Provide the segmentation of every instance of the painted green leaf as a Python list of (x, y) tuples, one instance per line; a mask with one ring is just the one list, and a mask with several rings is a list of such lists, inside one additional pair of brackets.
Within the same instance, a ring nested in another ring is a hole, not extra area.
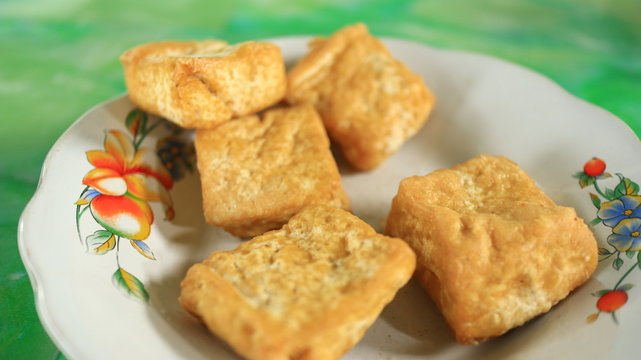
[(130, 240), (132, 247), (137, 250), (140, 254), (147, 258), (152, 260), (156, 260), (156, 259), (153, 253), (150, 248), (144, 241)]
[(605, 172), (607, 173), (604, 173), (598, 176), (597, 179), (602, 179), (611, 178), (612, 176), (612, 174)]
[[(82, 216), (89, 208), (89, 206), (84, 205), (83, 209), (81, 205), (76, 205), (75, 217), (76, 219), (76, 232), (77, 232), (80, 244), (83, 244), (83, 238), (81, 234), (80, 227), (80, 220)], [(84, 243), (86, 247), (86, 238)]]
[(618, 320), (616, 316), (616, 311), (614, 311), (610, 313), (611, 316), (614, 322), (614, 323), (618, 325)]
[(590, 221), (589, 225), (592, 226), (594, 226), (600, 223), (601, 223), (602, 220), (601, 219), (597, 217)]
[(628, 291), (635, 285), (628, 283), (626, 284), (624, 284), (618, 287), (617, 290)]
[(598, 209), (600, 208), (601, 202), (600, 198), (595, 194), (590, 192), (589, 195), (594, 206)]
[(615, 270), (619, 270), (623, 264), (625, 262), (622, 259), (618, 258), (613, 261), (612, 265)]
[(619, 183), (615, 188), (614, 191), (616, 198), (626, 195), (637, 195), (639, 191), (639, 185), (635, 183), (628, 178), (622, 177)]
[(583, 174), (583, 175), (579, 177), (579, 184), (581, 188), (584, 188), (593, 184), (596, 180), (596, 178), (594, 177), (589, 176), (585, 174)]
[(608, 200), (613, 200), (617, 198), (616, 194), (615, 194), (614, 190), (607, 188), (605, 190), (605, 194)]
[(112, 281), (116, 287), (120, 289), (127, 295), (132, 296), (140, 300), (147, 302), (149, 299), (149, 295), (145, 288), (143, 283), (137, 278), (132, 274), (128, 272), (120, 266), (112, 276)]
[(99, 230), (88, 236), (86, 240), (88, 249), (88, 251), (94, 254), (103, 255), (110, 251), (114, 249), (116, 245), (116, 238), (114, 234), (109, 231), (105, 230)]
[(147, 124), (147, 114), (139, 109), (135, 109), (130, 111), (126, 119), (125, 124), (128, 129), (134, 137), (139, 133), (144, 132)]
[(596, 292), (590, 294), (593, 296), (598, 297), (600, 297), (599, 298), (604, 295), (610, 292), (612, 290), (606, 289), (602, 290), (600, 290)]
[(598, 255), (602, 256), (609, 255), (611, 254), (610, 250), (609, 250), (606, 248), (598, 248)]
[(640, 250), (637, 254), (637, 264), (640, 269), (641, 269), (641, 252)]
[(635, 251), (626, 251), (626, 256), (630, 259), (631, 259), (635, 256), (637, 252)]
[(578, 172), (574, 174), (573, 173), (572, 177), (579, 179), (584, 175), (586, 174), (583, 172)]

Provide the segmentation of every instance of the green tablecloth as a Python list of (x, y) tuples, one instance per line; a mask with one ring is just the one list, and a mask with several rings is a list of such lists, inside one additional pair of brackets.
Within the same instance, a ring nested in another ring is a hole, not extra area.
[(167, 39), (221, 38), (231, 42), (295, 34), (328, 34), (345, 25), (359, 21), (367, 24), (375, 35), (406, 38), (437, 47), (468, 50), (490, 54), (521, 64), (546, 75), (577, 96), (611, 111), (641, 136), (641, 2), (633, 0), (524, 0), (322, 1), (201, 0), (161, 2), (148, 0), (141, 1), (41, 0), (30, 1), (0, 0), (0, 257), (0, 359), (52, 359), (60, 355), (40, 324), (35, 311), (32, 290), (17, 250), (16, 232), (19, 215), (36, 188), (40, 169), (47, 151), (66, 128), (88, 108), (123, 92), (125, 88), (117, 56), (127, 48), (145, 42)]

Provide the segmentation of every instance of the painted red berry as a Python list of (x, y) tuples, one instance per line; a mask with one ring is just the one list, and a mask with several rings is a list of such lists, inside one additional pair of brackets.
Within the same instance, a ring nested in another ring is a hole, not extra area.
[(597, 302), (596, 307), (601, 311), (610, 313), (615, 311), (622, 307), (628, 300), (628, 296), (626, 291), (620, 290), (613, 290), (601, 296)]
[(589, 176), (595, 177), (600, 175), (604, 173), (606, 167), (606, 163), (602, 159), (595, 157), (592, 158), (592, 159), (585, 163), (584, 168), (583, 168), (585, 173)]

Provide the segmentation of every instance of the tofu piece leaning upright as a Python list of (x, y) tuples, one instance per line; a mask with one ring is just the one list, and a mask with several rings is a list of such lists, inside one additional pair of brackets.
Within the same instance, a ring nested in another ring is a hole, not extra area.
[(434, 105), (434, 97), (419, 75), (415, 74), (402, 63), (396, 60), (381, 41), (370, 35), (365, 25), (358, 24), (343, 28), (326, 39), (316, 39), (310, 43), (311, 49), (289, 72), (286, 100), (292, 104), (308, 102), (315, 106), (322, 118), (331, 139), (337, 143), (344, 157), (357, 171), (374, 169), (395, 152), (422, 127)]
[(135, 105), (146, 111), (163, 117), (185, 128), (212, 128), (235, 117), (248, 115), (264, 109), (280, 101), (284, 96), (286, 89), (285, 67), (280, 48), (272, 43), (251, 41), (229, 46), (226, 42), (215, 40), (201, 41), (167, 41), (144, 44), (126, 51), (120, 58), (124, 68), (125, 80), (129, 97)]
[(259, 235), (266, 231), (280, 228), (292, 216), (306, 206), (319, 204), (349, 209), (349, 199), (344, 191), (336, 163), (330, 151), (328, 138), (317, 113), (309, 104), (268, 110), (260, 115), (254, 115), (236, 119), (210, 130), (197, 130), (195, 144), (202, 187), (204, 215), (207, 222), (223, 228), (236, 236), (249, 237)]
[(415, 176), (404, 179), (401, 183), (386, 223), (386, 234), (406, 240), (417, 254), (417, 276), (455, 334), (457, 341), (462, 344), (476, 344), (504, 333), (547, 311), (590, 277), (597, 265), (597, 244), (592, 232), (572, 208), (555, 205), (517, 164), (503, 157), (481, 155), (450, 169), (441, 169), (425, 176)]
[(356, 344), (397, 292), (411, 277), (415, 267), (415, 255), (407, 244), (401, 240), (377, 234), (369, 225), (346, 211), (326, 206), (313, 206), (306, 208), (292, 218), (282, 229), (266, 233), (242, 244), (232, 251), (216, 251), (202, 263), (191, 267), (181, 285), (180, 302), (185, 309), (205, 323), (212, 332), (224, 340), (239, 354), (249, 359), (281, 360), (286, 359), (336, 359)]

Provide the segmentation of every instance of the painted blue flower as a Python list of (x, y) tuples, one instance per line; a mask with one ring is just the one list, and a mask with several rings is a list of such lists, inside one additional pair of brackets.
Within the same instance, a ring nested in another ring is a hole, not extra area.
[(641, 217), (641, 196), (633, 195), (625, 195), (617, 199), (601, 204), (600, 208), (597, 215), (607, 226), (614, 227), (623, 219), (637, 218)]
[(629, 251), (637, 251), (641, 250), (641, 218), (628, 218), (620, 221), (613, 229), (613, 233), (607, 239), (608, 243), (613, 246), (618, 250), (622, 252)]

